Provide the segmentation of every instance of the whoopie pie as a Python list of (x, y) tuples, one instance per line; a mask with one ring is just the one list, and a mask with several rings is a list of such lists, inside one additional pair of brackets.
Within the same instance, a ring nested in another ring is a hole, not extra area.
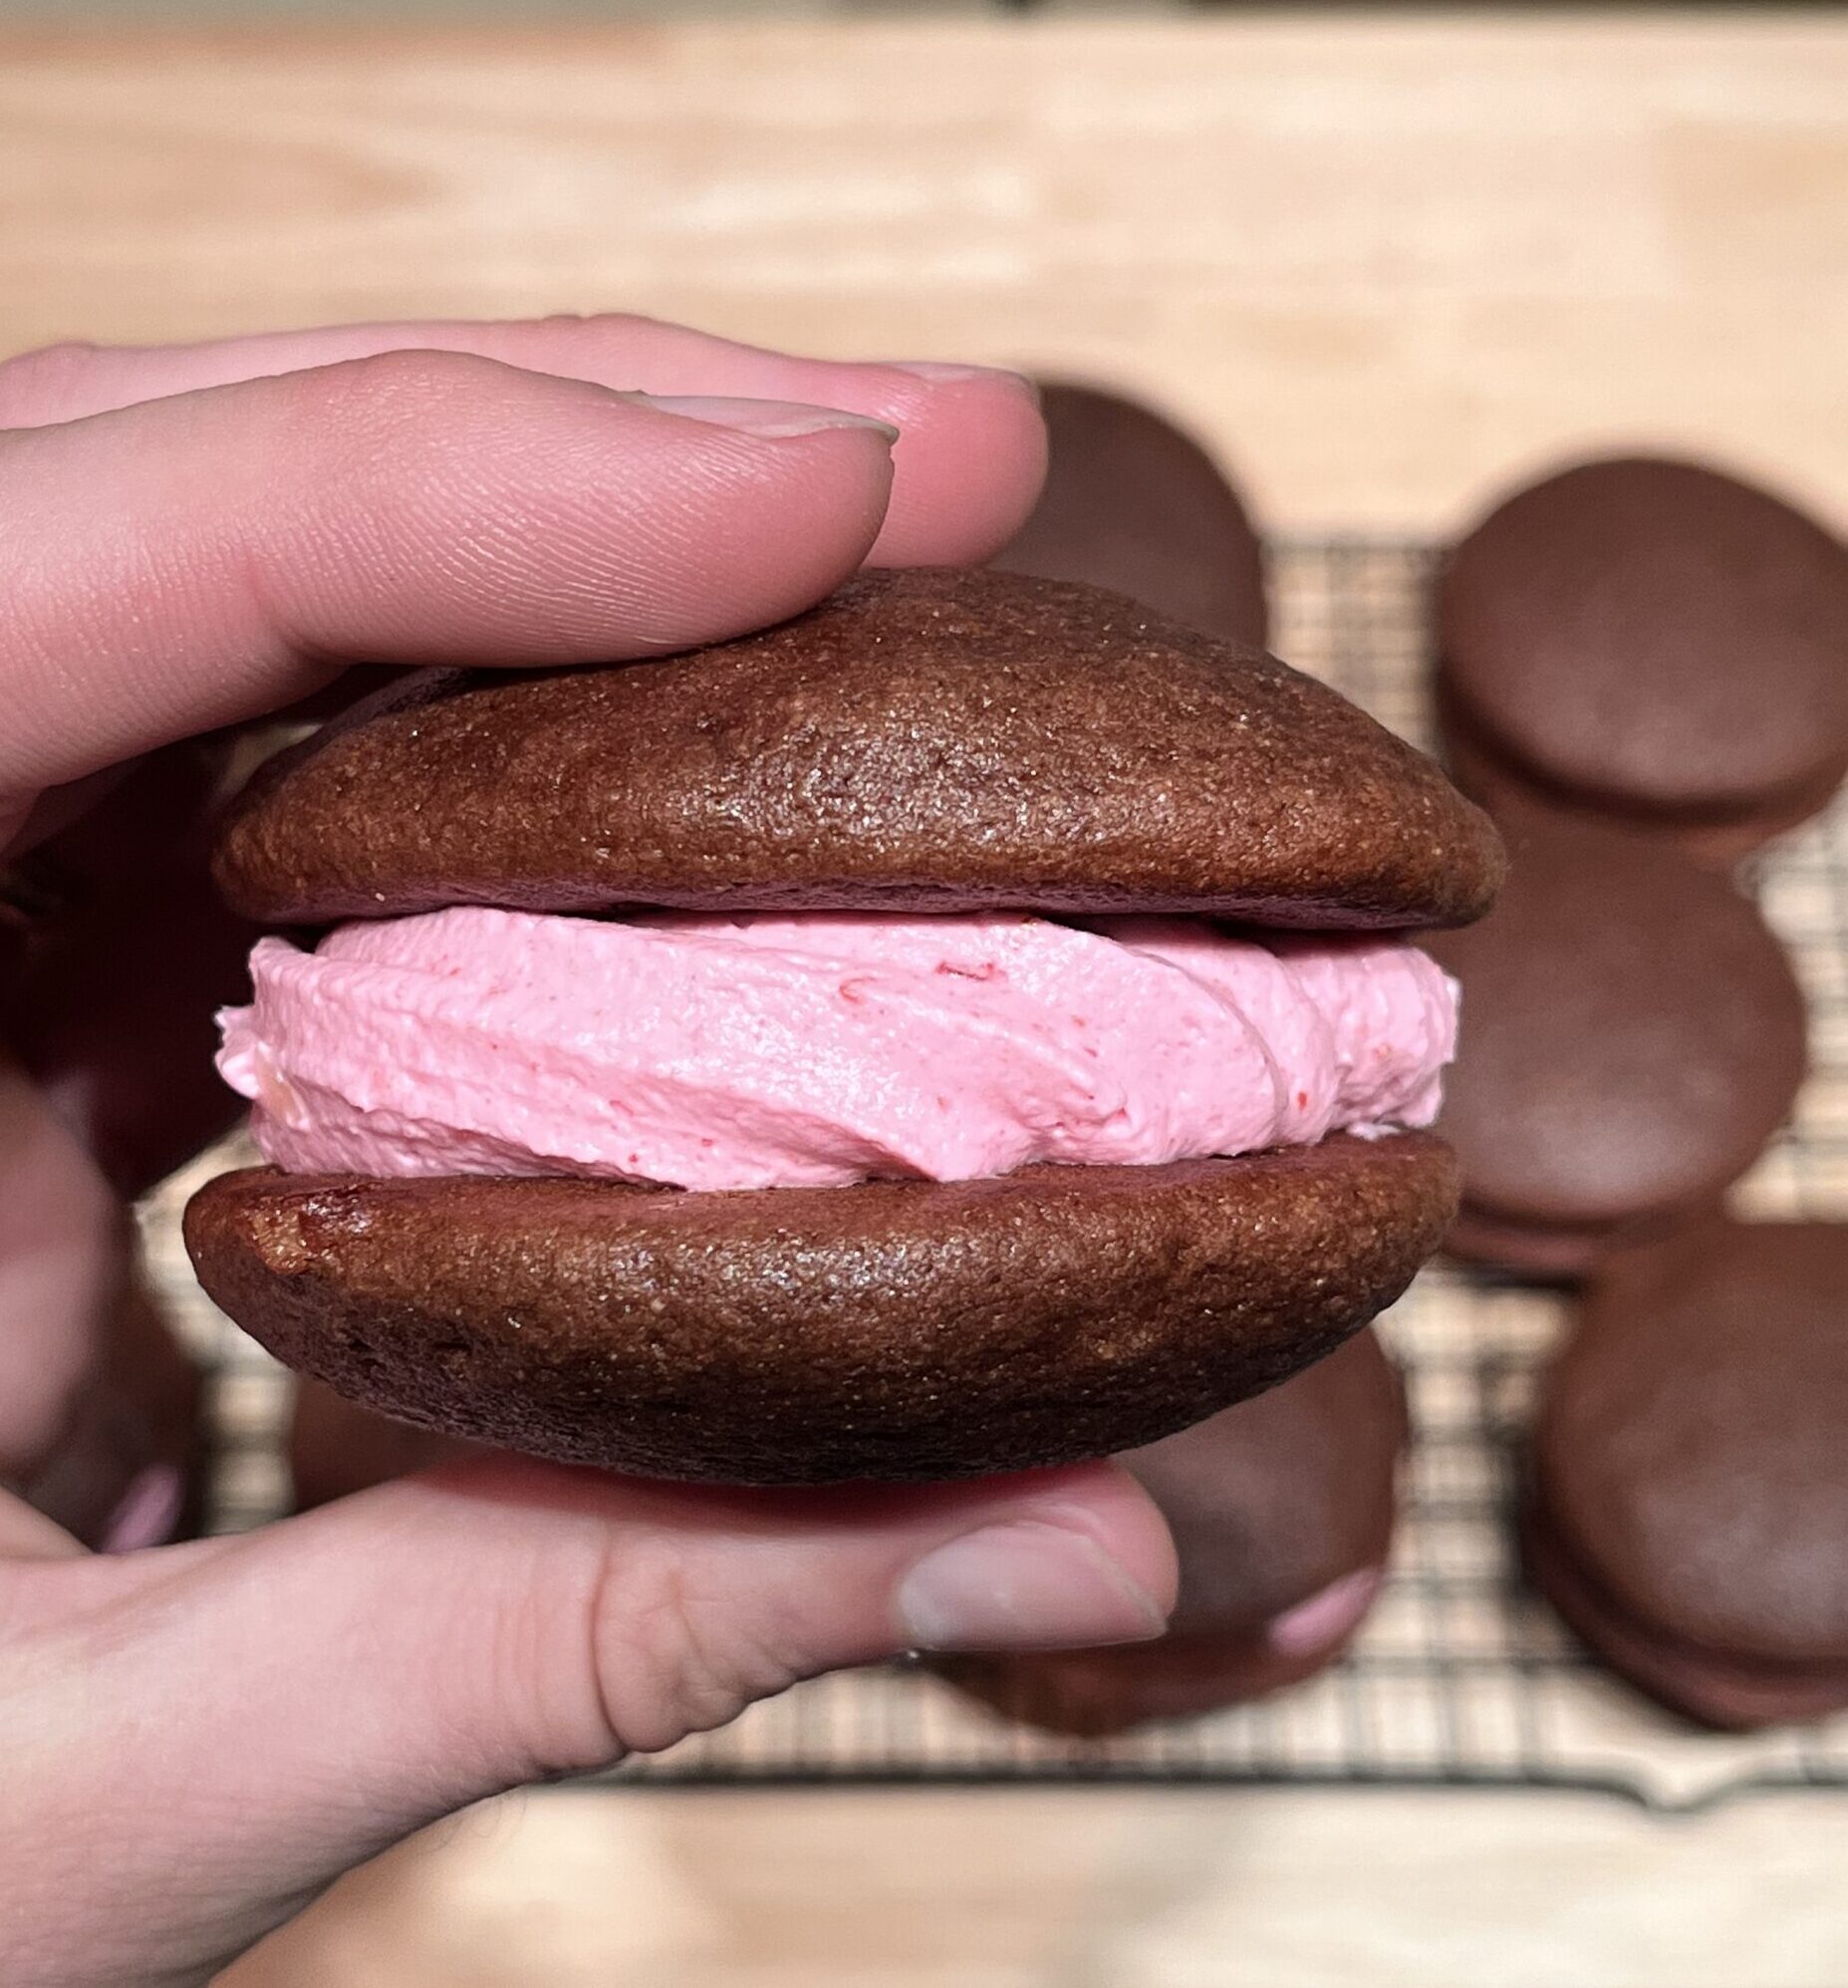
[(1524, 1531), (1528, 1569), (1571, 1626), (1618, 1671), (1658, 1699), (1711, 1726), (1739, 1730), (1848, 1708), (1848, 1226), (1816, 1222), (1743, 1224), (1717, 1218), (1612, 1262), (1596, 1281), (1545, 1385), (1535, 1427)]
[(1703, 463), (1639, 455), (1583, 461), (1530, 484), (1499, 502), (1450, 553), (1438, 585), (1439, 699), (1447, 758), (1460, 784), (1495, 813), (1521, 799), (1675, 841), (1698, 858), (1721, 867), (1826, 806), (1848, 771), (1848, 548), (1821, 524), (1772, 493)]
[(1491, 915), (1470, 931), (1436, 935), (1431, 951), (1459, 982), (1469, 1025), (1461, 1057), (1447, 1079), (1441, 1130), (1456, 1151), (1462, 1175), (1462, 1210), (1448, 1239), (1451, 1254), (1529, 1277), (1569, 1281), (1587, 1275), (1605, 1255), (1664, 1235), (1715, 1208), (1789, 1117), (1806, 1071), (1806, 1006), (1791, 964), (1755, 904), (1728, 880), (1668, 844), (1522, 806), (1503, 817), (1511, 873)]
[(759, 1484), (944, 1478), (1108, 1455), (1193, 1423), (1318, 1358), (1400, 1293), (1454, 1212), (1455, 1168), (1429, 1124), (1456, 1022), (1452, 985), (1397, 933), (1479, 915), (1502, 874), (1495, 832), (1430, 762), (1315, 681), (1096, 590), (1003, 573), (871, 574), (784, 626), (664, 661), (522, 675), (427, 674), (268, 764), (233, 808), (217, 852), (220, 885), (235, 908), (268, 924), (334, 928), (312, 952), (268, 938), (252, 954), (253, 1004), (226, 1012), (221, 1068), (250, 1098), (267, 1167), (220, 1176), (191, 1201), (186, 1240), (206, 1290), (283, 1360), (382, 1412), (497, 1446), (665, 1477)]

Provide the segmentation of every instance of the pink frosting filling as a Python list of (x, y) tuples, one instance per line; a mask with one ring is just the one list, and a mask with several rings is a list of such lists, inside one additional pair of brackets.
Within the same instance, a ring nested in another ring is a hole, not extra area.
[(253, 951), (254, 1003), (222, 1012), (221, 1071), (254, 1104), (253, 1131), (266, 1157), (286, 1169), (395, 1175), (575, 1173), (718, 1189), (853, 1182), (876, 1176), (955, 1179), (1001, 1174), (1033, 1161), (1151, 1164), (1431, 1122), (1455, 1038), (1456, 991), (1429, 958), (1401, 942), (1328, 937), (1239, 937), (1196, 922), (1137, 917), (1076, 926), (1018, 914), (951, 917), (649, 915), (618, 921), (464, 908), (335, 930), (312, 955), (270, 938)]

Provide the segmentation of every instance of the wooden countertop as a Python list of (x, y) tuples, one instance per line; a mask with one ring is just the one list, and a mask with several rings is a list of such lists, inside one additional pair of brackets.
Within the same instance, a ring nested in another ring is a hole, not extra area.
[[(1758, 12), (1622, 19), (1333, 16), (541, 29), (0, 35), (0, 352), (62, 337), (151, 341), (330, 318), (639, 308), (823, 352), (991, 359), (1117, 378), (1165, 400), (1218, 442), (1274, 525), (1443, 529), (1501, 479), (1565, 449), (1623, 438), (1716, 449), (1848, 516), (1848, 21)], [(357, 1878), (236, 1974), (241, 1988), (647, 1983), (650, 1988), (1208, 1988), (1497, 1982), (1503, 1988), (1840, 1988), (1848, 1979), (1848, 1804), (1812, 1796), (1743, 1803), (1666, 1827), (1609, 1800), (1532, 1794), (925, 1792), (825, 1795), (535, 1794), (462, 1819)]]
[(1381, 15), (609, 28), (34, 37), (0, 40), (0, 350), (65, 337), (173, 339), (334, 317), (639, 308), (816, 351), (1021, 362), (1133, 380), (1211, 432), (1278, 525), (1437, 526), (1503, 479), (1562, 449), (1624, 437), (1712, 448), (1776, 475), (1848, 520), (1848, 28), (1837, 15), (1393, 19)]
[(357, 1877), (225, 1978), (227, 1988), (1843, 1988), (1848, 1965), (1841, 1873), (1848, 1865), (1848, 1802), (1816, 1794), (1745, 1803), (1668, 1825), (1610, 1798), (1481, 1792), (938, 1791), (908, 1793), (542, 1794), (472, 1813)]

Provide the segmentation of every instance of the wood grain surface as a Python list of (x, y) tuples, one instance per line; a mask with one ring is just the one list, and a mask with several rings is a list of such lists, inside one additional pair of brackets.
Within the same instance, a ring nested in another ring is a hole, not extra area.
[(1776, 476), (1848, 519), (1848, 26), (1829, 12), (1782, 17), (1748, 16), (1396, 20), (1379, 16), (702, 26), (0, 39), (0, 350), (66, 337), (156, 340), (341, 317), (637, 308), (830, 354), (960, 355), (1134, 381), (1199, 424), (1242, 470), (1273, 523), (1427, 527), (1452, 520), (1502, 479), (1562, 450), (1617, 438), (1713, 448)]
[(471, 1813), (357, 1876), (223, 1980), (223, 1988), (1843, 1988), (1848, 1962), (1839, 1877), (1848, 1856), (1848, 1803), (1813, 1794), (1735, 1806), (1671, 1827), (1611, 1798), (1522, 1794), (1041, 1790), (851, 1794), (533, 1795)]

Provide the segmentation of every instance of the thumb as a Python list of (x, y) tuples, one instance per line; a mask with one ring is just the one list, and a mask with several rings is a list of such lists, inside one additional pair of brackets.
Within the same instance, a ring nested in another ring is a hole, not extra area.
[(15, 803), (147, 749), (280, 709), (322, 688), (348, 663), (544, 666), (645, 657), (764, 627), (810, 606), (857, 569), (879, 533), (893, 479), (893, 428), (842, 411), (706, 397), (653, 401), (453, 354), (401, 352), (133, 407), (65, 426), (0, 433), (0, 782)]
[(918, 1648), (1019, 1648), (1147, 1638), (1161, 1632), (1176, 1577), (1166, 1527), (1133, 1480), (1109, 1464), (928, 1490), (744, 1493), (646, 1484), (494, 1457), (388, 1485), (254, 1535), (109, 1561), (47, 1561), (14, 1569), (14, 1619), (33, 1702), (8, 1709), (8, 1730), (37, 1735), (0, 1832), (9, 1869), (23, 1856), (46, 1920), (20, 1981), (36, 1984), (199, 1980), (343, 1870), (431, 1819), (516, 1784), (605, 1765), (716, 1725), (801, 1677)]

